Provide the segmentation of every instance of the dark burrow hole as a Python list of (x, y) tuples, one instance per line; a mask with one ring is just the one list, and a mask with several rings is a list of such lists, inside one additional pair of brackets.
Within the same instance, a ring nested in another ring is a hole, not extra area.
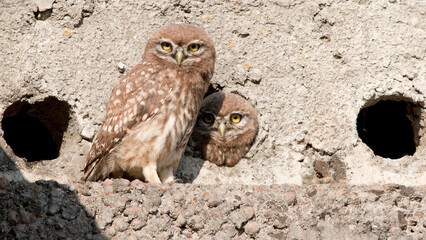
[(376, 155), (386, 158), (397, 159), (407, 155), (413, 155), (419, 142), (419, 134), (421, 110), (420, 106), (407, 99), (402, 100), (381, 100), (374, 104), (363, 108), (358, 115), (357, 120), (357, 128), (358, 134), (362, 141), (371, 148)]
[(41, 12), (37, 10), (38, 11), (33, 12), (36, 19), (39, 20), (43, 20), (43, 21), (48, 19), (52, 14), (52, 9), (49, 9)]
[(70, 118), (70, 107), (67, 102), (61, 101), (54, 97), (47, 97), (42, 101), (31, 104), (26, 101), (18, 101), (9, 106), (4, 112), (1, 126), (4, 133), (4, 139), (16, 155), (22, 158), (26, 158), (30, 162), (42, 160), (49, 160), (58, 158), (64, 133), (67, 129)]

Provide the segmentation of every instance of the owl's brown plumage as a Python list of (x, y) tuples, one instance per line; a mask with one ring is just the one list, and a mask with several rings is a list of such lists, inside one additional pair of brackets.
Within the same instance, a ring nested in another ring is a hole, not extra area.
[(237, 94), (227, 93), (213, 93), (204, 99), (200, 110), (195, 128), (191, 138), (191, 144), (197, 149), (201, 151), (203, 158), (219, 166), (224, 165), (231, 167), (237, 164), (242, 157), (248, 152), (253, 142), (258, 131), (258, 121), (256, 112), (249, 102)]
[(215, 49), (212, 41), (203, 30), (197, 27), (188, 25), (173, 25), (163, 28), (154, 33), (147, 43), (142, 61), (132, 69), (124, 77), (113, 89), (107, 106), (105, 119), (94, 141), (86, 160), (86, 164), (82, 180), (96, 181), (111, 177), (126, 177), (143, 179), (153, 183), (169, 183), (174, 181), (173, 176), (196, 121), (197, 115), (214, 70), (215, 56)]

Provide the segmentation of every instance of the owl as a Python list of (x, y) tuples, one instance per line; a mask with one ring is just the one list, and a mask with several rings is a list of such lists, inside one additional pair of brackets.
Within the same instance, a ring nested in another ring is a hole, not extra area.
[(210, 95), (204, 99), (198, 117), (194, 131), (191, 137), (191, 145), (202, 153), (203, 158), (215, 164), (220, 166), (224, 165), (230, 167), (236, 165), (239, 161), (249, 150), (258, 132), (258, 121), (256, 113), (254, 109), (249, 102), (237, 94), (216, 92)]
[(96, 181), (111, 177), (115, 178), (122, 177), (133, 179), (141, 179), (151, 183), (173, 183), (176, 169), (196, 122), (197, 116), (214, 71), (216, 54), (213, 42), (203, 30), (197, 27), (189, 25), (172, 25), (160, 29), (151, 36), (146, 45), (142, 61), (128, 72), (113, 89), (107, 105), (105, 119), (97, 135), (87, 156), (82, 180)]

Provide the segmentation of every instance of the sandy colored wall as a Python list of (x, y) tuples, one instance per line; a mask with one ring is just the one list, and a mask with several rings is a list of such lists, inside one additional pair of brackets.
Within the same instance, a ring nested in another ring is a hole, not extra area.
[[(139, 3), (131, 1), (54, 1), (27, 1), (1, 1), (1, 55), (0, 112), (4, 114), (7, 108), (17, 102), (37, 103), (48, 97), (54, 97), (68, 105), (69, 120), (58, 159), (29, 165), (15, 156), (14, 152), (2, 138), (0, 145), (8, 156), (13, 158), (28, 179), (52, 178), (67, 182), (77, 179), (93, 137), (103, 120), (105, 106), (112, 88), (124, 74), (140, 61), (148, 35), (161, 26), (173, 23), (188, 23), (203, 27), (214, 40), (217, 51), (216, 71), (212, 81), (212, 89), (238, 93), (247, 98), (255, 107), (259, 115), (261, 126), (257, 141), (247, 157), (234, 168), (220, 168), (190, 156), (183, 159), (178, 176), (199, 183), (271, 184), (344, 181), (351, 184), (394, 183), (418, 185), (426, 182), (425, 106), (424, 101), (426, 89), (425, 70), (425, 5), (423, 1), (183, 1), (172, 3), (157, 1), (146, 1)], [(360, 138), (357, 129), (357, 117), (363, 107), (376, 104), (380, 100), (408, 101), (416, 108), (411, 116), (416, 132), (416, 149), (414, 154), (395, 159), (384, 158), (376, 155)], [(0, 135), (4, 136), (5, 130), (3, 125)]]

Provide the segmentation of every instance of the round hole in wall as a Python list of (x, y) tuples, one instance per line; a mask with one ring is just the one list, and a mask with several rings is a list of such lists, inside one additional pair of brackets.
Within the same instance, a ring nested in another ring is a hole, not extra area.
[(1, 126), (4, 133), (4, 138), (7, 143), (12, 149), (15, 154), (20, 157), (25, 158), (30, 162), (42, 160), (49, 160), (57, 158), (59, 154), (63, 136), (68, 126), (70, 118), (70, 107), (67, 102), (61, 101), (54, 97), (47, 97), (42, 101), (31, 104), (26, 101), (19, 101), (15, 102), (4, 111)]
[(357, 128), (358, 134), (362, 141), (373, 150), (374, 154), (386, 158), (397, 159), (407, 155), (413, 155), (419, 142), (420, 111), (420, 106), (407, 99), (397, 99), (393, 100), (390, 96), (381, 100), (377, 100), (372, 104), (367, 104), (359, 113), (357, 119)]

